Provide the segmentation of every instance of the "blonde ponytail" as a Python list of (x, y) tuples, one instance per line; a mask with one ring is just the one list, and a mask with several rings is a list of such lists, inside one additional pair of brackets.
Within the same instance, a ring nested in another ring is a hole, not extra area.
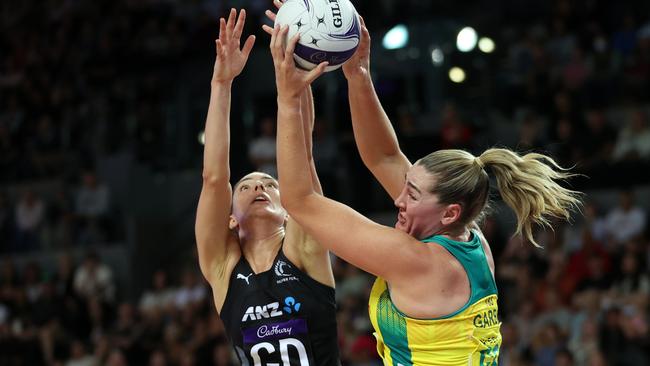
[(539, 225), (551, 228), (549, 217), (569, 220), (572, 209), (580, 209), (582, 193), (562, 187), (558, 182), (574, 176), (565, 169), (561, 168), (553, 159), (543, 154), (531, 153), (521, 156), (514, 152), (507, 149), (493, 148), (486, 151), (477, 158), (486, 168), (490, 168), (496, 180), (501, 197), (517, 216), (517, 227), (515, 235), (522, 234), (532, 243), (539, 247), (533, 237), (533, 225)]

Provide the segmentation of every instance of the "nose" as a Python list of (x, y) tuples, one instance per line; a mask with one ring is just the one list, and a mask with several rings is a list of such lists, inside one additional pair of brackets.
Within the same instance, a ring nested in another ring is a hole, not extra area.
[(404, 199), (405, 193), (406, 190), (404, 189), (400, 194), (394, 201), (394, 205), (399, 208), (402, 209), (406, 208), (405, 207)]
[(265, 189), (264, 183), (261, 181), (257, 181), (255, 185), (255, 191), (258, 191), (258, 189), (262, 191), (266, 190)]

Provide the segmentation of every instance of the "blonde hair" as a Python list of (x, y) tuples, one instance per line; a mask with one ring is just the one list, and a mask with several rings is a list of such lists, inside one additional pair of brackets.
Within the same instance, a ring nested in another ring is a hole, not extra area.
[(508, 149), (493, 148), (487, 150), (477, 157), (463, 150), (441, 150), (434, 152), (419, 160), (416, 164), (423, 166), (428, 172), (436, 177), (437, 181), (431, 192), (437, 195), (440, 202), (444, 204), (459, 203), (462, 208), (459, 224), (465, 226), (483, 216), (489, 200), (489, 177), (486, 169), (490, 168), (498, 187), (501, 197), (517, 216), (517, 226), (515, 235), (521, 234), (533, 244), (539, 246), (533, 238), (533, 225), (552, 227), (549, 218), (561, 218), (568, 220), (572, 211), (580, 208), (582, 193), (562, 187), (558, 182), (574, 176), (556, 163), (553, 159), (543, 154), (531, 153), (522, 156)]

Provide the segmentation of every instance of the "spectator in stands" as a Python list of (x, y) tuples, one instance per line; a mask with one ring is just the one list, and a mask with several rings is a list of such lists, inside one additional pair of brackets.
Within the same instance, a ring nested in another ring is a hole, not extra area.
[(635, 202), (632, 190), (628, 189), (622, 189), (619, 194), (619, 205), (608, 212), (606, 216), (607, 233), (609, 239), (607, 243), (611, 250), (615, 250), (621, 245), (626, 244), (626, 242), (639, 236), (644, 232), (646, 224), (646, 211)]
[(260, 122), (260, 134), (250, 142), (248, 152), (250, 160), (254, 167), (254, 170), (269, 174), (274, 177), (277, 177), (276, 160), (276, 149), (275, 126), (274, 120), (270, 117), (265, 117)]
[(14, 222), (13, 214), (8, 198), (7, 194), (2, 190), (0, 190), (0, 253), (8, 252), (10, 249), (10, 243), (12, 239), (13, 234)]
[(163, 311), (173, 304), (174, 294), (174, 290), (168, 286), (167, 279), (167, 275), (164, 270), (160, 269), (155, 271), (152, 277), (152, 288), (145, 291), (140, 299), (139, 306), (139, 310), (144, 313), (147, 313), (153, 311)]
[(589, 168), (593, 167), (601, 162), (610, 160), (614, 145), (617, 136), (617, 132), (608, 122), (605, 109), (601, 107), (592, 107), (586, 113), (586, 126), (579, 134), (580, 160), (576, 162), (581, 163), (584, 167)]
[(70, 358), (66, 361), (65, 366), (94, 366), (97, 364), (97, 360), (88, 352), (85, 344), (80, 340), (74, 340), (70, 345)]
[(97, 253), (93, 252), (89, 252), (86, 256), (82, 264), (77, 270), (74, 277), (74, 287), (77, 295), (84, 299), (88, 300), (95, 297), (99, 298), (101, 301), (111, 303), (115, 298), (115, 287), (112, 270), (106, 265), (100, 262)]
[(48, 228), (51, 245), (54, 248), (70, 248), (74, 243), (74, 222), (75, 218), (74, 209), (74, 202), (65, 189), (58, 189), (55, 193), (53, 199), (49, 202), (48, 209)]
[(40, 241), (40, 231), (43, 221), (45, 213), (45, 204), (36, 194), (32, 189), (26, 190), (21, 199), (17, 204), (15, 209), (16, 229), (15, 251), (26, 251), (38, 248)]
[(18, 148), (15, 141), (12, 137), (7, 122), (3, 122), (0, 118), (0, 171), (4, 173), (0, 177), (0, 181), (6, 181), (15, 179), (17, 159), (18, 159)]
[(99, 183), (97, 177), (93, 172), (87, 171), (82, 176), (82, 184), (77, 191), (76, 196), (75, 212), (79, 221), (79, 242), (86, 244), (103, 241), (106, 237), (107, 222), (106, 222), (110, 207), (110, 191), (108, 186), (102, 183)]
[(541, 135), (541, 127), (543, 124), (539, 121), (539, 117), (533, 113), (527, 113), (523, 119), (519, 128), (519, 137), (517, 145), (517, 151), (528, 152), (543, 152), (543, 148), (545, 143)]
[(612, 288), (613, 292), (613, 298), (621, 300), (631, 300), (630, 297), (640, 297), (647, 300), (648, 295), (650, 295), (650, 276), (642, 268), (639, 263), (639, 258), (635, 253), (630, 250), (627, 250), (621, 259), (621, 275), (614, 283)]
[(442, 112), (440, 136), (441, 138), (441, 149), (457, 149), (470, 148), (472, 144), (473, 132), (470, 126), (464, 121), (462, 119), (455, 105), (451, 103), (447, 103), (444, 107)]
[(195, 306), (205, 299), (207, 296), (207, 290), (205, 285), (203, 282), (199, 282), (195, 273), (190, 270), (185, 270), (182, 276), (182, 285), (176, 292), (174, 296), (174, 303), (177, 308), (181, 309), (187, 306)]
[(631, 112), (631, 119), (620, 133), (614, 149), (613, 156), (614, 160), (618, 161), (639, 159), (646, 160), (650, 159), (650, 129), (645, 112), (641, 109), (637, 109)]
[(45, 114), (41, 116), (36, 124), (35, 132), (28, 143), (29, 148), (32, 155), (33, 162), (38, 172), (39, 176), (45, 177), (52, 176), (61, 171), (61, 166), (63, 162), (62, 158), (61, 149), (60, 129), (54, 123), (50, 115)]

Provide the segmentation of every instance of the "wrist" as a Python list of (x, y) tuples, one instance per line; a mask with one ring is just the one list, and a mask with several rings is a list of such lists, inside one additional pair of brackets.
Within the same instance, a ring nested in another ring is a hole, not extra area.
[(370, 73), (363, 72), (365, 73), (356, 73), (353, 75), (345, 75), (347, 81), (350, 86), (363, 86), (372, 85), (372, 80), (370, 74)]
[(211, 87), (214, 88), (224, 87), (229, 88), (231, 87), (234, 79), (214, 79), (214, 77), (211, 81)]
[(295, 106), (300, 107), (300, 95), (283, 94), (279, 93), (278, 94), (277, 100), (279, 105), (281, 104), (287, 106)]

